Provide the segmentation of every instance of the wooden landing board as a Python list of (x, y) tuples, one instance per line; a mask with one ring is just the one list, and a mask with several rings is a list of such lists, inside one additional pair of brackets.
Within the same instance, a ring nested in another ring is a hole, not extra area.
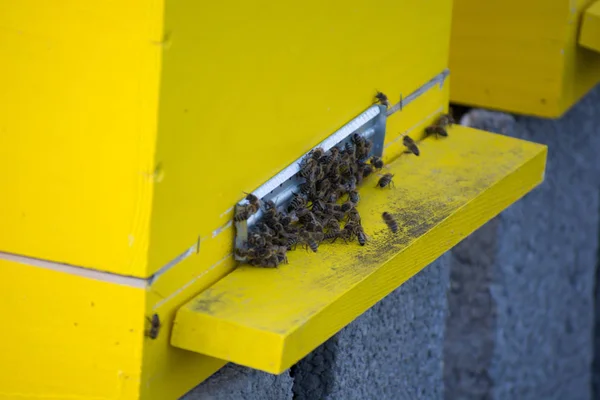
[[(272, 373), (281, 373), (475, 230), (543, 181), (547, 150), (545, 146), (458, 126), (450, 129), (450, 137), (442, 139), (429, 138), (420, 143), (421, 156), (402, 155), (386, 167), (395, 175), (395, 189), (375, 189), (377, 176), (369, 178), (360, 189), (361, 201), (358, 206), (369, 241), (363, 248), (355, 242), (351, 244), (323, 244), (316, 254), (300, 249), (288, 253), (290, 263), (274, 270), (242, 266), (184, 305), (177, 313), (171, 339), (171, 345)], [(380, 217), (384, 210), (396, 216), (401, 231), (393, 235)]]

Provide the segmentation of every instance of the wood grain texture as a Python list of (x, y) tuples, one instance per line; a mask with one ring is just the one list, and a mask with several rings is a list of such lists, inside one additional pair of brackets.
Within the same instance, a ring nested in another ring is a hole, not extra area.
[[(369, 241), (366, 246), (335, 244), (322, 246), (317, 254), (297, 250), (289, 253), (289, 264), (276, 269), (262, 269), (242, 266), (185, 305), (177, 313), (171, 343), (176, 346), (273, 373), (281, 373), (374, 304), (491, 218), (524, 195), (543, 180), (546, 156), (545, 146), (462, 127), (454, 127), (447, 139), (426, 139), (420, 143), (421, 157), (403, 155), (388, 166), (390, 172), (395, 174), (396, 189), (374, 189), (377, 177), (367, 180), (361, 191), (361, 202), (358, 206)], [(397, 235), (392, 235), (381, 219), (381, 211), (388, 211), (395, 216), (401, 227)]]

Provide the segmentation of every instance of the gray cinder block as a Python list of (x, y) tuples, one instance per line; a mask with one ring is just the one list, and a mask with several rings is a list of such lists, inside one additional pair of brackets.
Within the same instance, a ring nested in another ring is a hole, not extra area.
[(591, 366), (593, 353), (594, 290), (598, 241), (600, 178), (600, 90), (598, 86), (559, 120), (551, 120), (502, 114), (481, 110), (472, 110), (462, 119), (472, 126), (548, 145), (549, 151), (545, 182), (452, 251), (451, 286), (448, 296), (450, 306), (445, 349), (445, 382), (447, 399), (489, 398), (496, 399), (591, 399)]

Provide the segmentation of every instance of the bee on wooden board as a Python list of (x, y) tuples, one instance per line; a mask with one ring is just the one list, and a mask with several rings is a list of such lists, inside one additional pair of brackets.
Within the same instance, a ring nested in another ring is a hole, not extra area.
[(153, 340), (157, 338), (161, 327), (161, 323), (158, 314), (154, 313), (151, 318), (146, 317), (148, 318), (147, 319), (150, 323), (150, 328), (151, 329), (147, 330), (146, 334), (149, 338)]
[(315, 233), (305, 232), (303, 235), (303, 241), (307, 247), (308, 248), (312, 251), (316, 253), (318, 249), (319, 245), (319, 244), (323, 239), (325, 234), (321, 233)]
[(360, 197), (358, 191), (354, 190), (348, 193), (348, 199), (355, 205), (359, 203)]
[(236, 208), (234, 219), (235, 222), (243, 221), (248, 219), (260, 209), (259, 205), (255, 203), (250, 203), (246, 205), (237, 205)]
[(384, 221), (388, 227), (393, 233), (397, 233), (398, 229), (398, 225), (392, 215), (387, 212), (383, 212), (382, 217)]
[(390, 188), (394, 185), (393, 180), (394, 174), (389, 173), (385, 173), (379, 180), (376, 186), (377, 187), (381, 188), (390, 187)]
[(389, 107), (389, 101), (387, 96), (383, 93), (379, 91), (378, 90), (375, 96), (376, 101), (383, 105), (387, 107)]
[(420, 152), (414, 140), (408, 136), (404, 136), (403, 138), (403, 142), (404, 146), (406, 146), (410, 152), (417, 156), (419, 156)]
[(382, 169), (384, 166), (383, 160), (380, 157), (374, 156), (370, 158), (370, 163), (373, 167), (374, 168), (378, 170)]

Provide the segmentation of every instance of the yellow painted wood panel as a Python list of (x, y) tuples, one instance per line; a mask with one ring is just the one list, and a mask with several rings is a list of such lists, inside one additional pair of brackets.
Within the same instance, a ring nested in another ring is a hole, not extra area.
[(600, 1), (597, 1), (585, 10), (583, 17), (579, 39), (579, 44), (593, 51), (600, 53)]
[[(244, 2), (207, 4), (189, 1), (119, 3), (10, 1), (0, 4), (0, 54), (8, 61), (0, 67), (4, 107), (0, 114), (0, 138), (3, 190), (14, 194), (0, 203), (0, 217), (8, 228), (0, 236), (0, 250), (13, 253), (132, 276), (149, 277), (198, 242), (210, 241), (214, 232), (230, 220), (232, 207), (244, 191), (252, 190), (368, 106), (377, 88), (387, 93), (393, 103), (447, 67), (450, 2), (446, 0), (364, 2), (360, 1), (290, 4), (266, 2), (250, 5)], [(404, 31), (421, 32), (412, 40), (404, 40)]]
[(0, 342), (0, 399), (137, 399), (139, 395), (142, 352), (142, 343), (144, 336), (144, 289), (110, 283), (7, 260), (0, 260), (0, 292), (2, 296), (0, 303), (0, 313), (3, 317), (4, 327)]
[[(528, 192), (543, 180), (546, 157), (545, 146), (462, 127), (454, 127), (446, 139), (429, 138), (420, 143), (421, 157), (403, 155), (388, 166), (390, 172), (395, 174), (395, 190), (374, 188), (377, 177), (370, 178), (361, 189), (361, 202), (358, 207), (370, 242), (365, 246), (339, 244), (322, 246), (316, 255), (300, 250), (289, 252), (289, 264), (276, 269), (264, 269), (242, 266), (183, 306), (177, 314), (170, 343), (176, 346), (273, 373), (281, 373), (367, 309), (487, 221)], [(393, 236), (380, 218), (383, 211), (393, 213), (400, 225), (400, 232)]]
[[(256, 2), (210, 3), (188, 0), (166, 3), (164, 28), (168, 43), (164, 46), (156, 162), (161, 165), (164, 178), (155, 186), (150, 245), (150, 273), (186, 250), (200, 239), (203, 245), (212, 238), (214, 231), (230, 223), (234, 204), (243, 197), (242, 191), (252, 191), (369, 106), (377, 89), (384, 91), (394, 103), (399, 101), (400, 93), (408, 94), (447, 67), (451, 2), (446, 0), (414, 1), (410, 0), (384, 0), (376, 3), (361, 1), (307, 1), (296, 3), (263, 1)], [(419, 32), (409, 40), (406, 32)]]
[(159, 83), (160, 47), (158, 43), (162, 36), (162, 5), (160, 1), (128, 1), (6, 0), (0, 2), (0, 101), (0, 179), (3, 196), (0, 200), (0, 251), (24, 255), (130, 275), (145, 276), (148, 242), (148, 234)]
[(528, 0), (522, 1), (510, 0), (501, 2), (470, 0), (454, 0), (450, 58), (449, 63), (453, 81), (451, 96), (452, 101), (464, 104), (548, 117), (558, 117), (563, 113), (600, 80), (600, 57), (580, 48), (577, 43), (580, 17), (591, 0), (570, 1), (566, 0)]

